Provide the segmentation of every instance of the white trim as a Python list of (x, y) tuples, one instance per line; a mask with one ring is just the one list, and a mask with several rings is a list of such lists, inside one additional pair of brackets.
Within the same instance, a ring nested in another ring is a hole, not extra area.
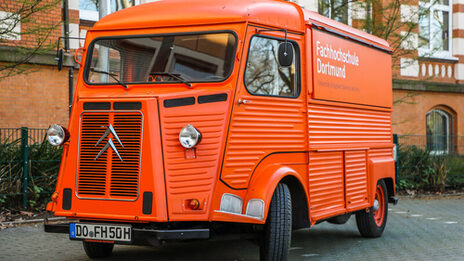
[(401, 76), (419, 77), (419, 64), (417, 60), (408, 58), (401, 58), (400, 61), (400, 68), (401, 66), (400, 72)]
[(464, 64), (458, 64), (460, 63), (456, 64), (455, 65), (455, 71), (454, 78), (457, 80), (464, 80)]
[(400, 16), (401, 22), (408, 22), (417, 23), (419, 18), (418, 15), (419, 7), (414, 5), (406, 5), (402, 4), (400, 7)]
[[(69, 36), (75, 38), (73, 37), (78, 38), (79, 36), (79, 24), (70, 23), (69, 26)], [(75, 39), (70, 39), (70, 49), (77, 49), (80, 47), (79, 44), (79, 40)]]
[(79, 13), (79, 18), (82, 20), (94, 21), (98, 21), (99, 20), (98, 18), (99, 16), (98, 11), (80, 10)]
[(79, 0), (68, 0), (68, 6), (69, 10), (79, 10)]
[(464, 13), (453, 13), (453, 29), (464, 29)]
[(20, 15), (14, 15), (13, 13), (9, 12), (0, 11), (0, 20), (3, 20), (1, 25), (0, 26), (1, 29), (7, 29), (9, 28), (16, 23), (15, 27), (11, 29), (11, 33), (4, 34), (0, 35), (0, 39), (13, 40), (21, 40), (21, 22), (16, 22), (20, 19)]
[[(81, 29), (80, 32), (79, 37), (82, 38), (86, 38), (87, 32), (87, 30), (83, 29)], [(85, 43), (85, 40), (80, 40), (80, 46), (82, 46), (83, 47)]]
[(401, 31), (400, 33), (402, 38), (404, 38), (404, 39), (401, 43), (401, 48), (405, 50), (414, 50), (418, 48), (418, 34), (416, 33)]
[(464, 55), (464, 38), (453, 38), (453, 47), (454, 45), (453, 51), (453, 55)]

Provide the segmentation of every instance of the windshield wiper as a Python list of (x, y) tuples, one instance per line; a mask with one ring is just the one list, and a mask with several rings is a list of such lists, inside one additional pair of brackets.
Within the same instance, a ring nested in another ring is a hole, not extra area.
[(159, 76), (169, 76), (176, 79), (185, 84), (190, 88), (192, 87), (192, 84), (190, 83), (180, 76), (180, 74), (176, 74), (168, 72), (153, 72), (149, 74), (154, 77)]
[(122, 82), (116, 77), (119, 75), (110, 72), (98, 70), (92, 67), (89, 67), (90, 71), (104, 74), (108, 75), (112, 78), (118, 83), (125, 88), (128, 89), (128, 86)]

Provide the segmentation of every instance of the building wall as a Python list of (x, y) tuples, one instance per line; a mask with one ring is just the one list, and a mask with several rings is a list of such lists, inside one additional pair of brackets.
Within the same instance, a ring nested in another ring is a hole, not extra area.
[[(24, 22), (17, 26), (17, 32), (25, 33), (37, 26), (53, 28), (44, 44), (52, 49), (33, 57), (23, 68), (24, 72), (5, 77), (5, 70), (0, 75), (0, 86), (2, 90), (0, 97), (0, 128), (16, 128), (20, 127), (47, 128), (53, 123), (68, 124), (69, 88), (68, 70), (65, 66), (61, 72), (57, 70), (55, 58), (55, 48), (56, 44), (63, 48), (63, 41), (58, 41), (59, 37), (64, 35), (64, 29), (62, 21), (62, 1), (44, 0), (43, 4), (56, 3), (55, 5), (32, 15), (30, 21)], [(37, 44), (37, 34), (26, 34), (13, 37), (4, 37), (0, 43), (0, 68), (22, 56), (21, 52), (16, 51), (18, 47), (34, 48)], [(78, 0), (70, 0), (69, 20), (70, 24), (70, 36), (78, 36), (79, 22)], [(2, 14), (15, 13), (20, 7), (20, 0), (2, 0)], [(79, 41), (75, 40), (71, 42), (71, 49), (79, 48)], [(78, 70), (74, 70), (74, 86), (75, 86)]]
[[(32, 70), (25, 74), (8, 77), (0, 81), (2, 95), (0, 95), (0, 128), (15, 128), (20, 127), (47, 128), (52, 124), (57, 123), (67, 126), (69, 117), (68, 108), (68, 70), (59, 71), (53, 66), (37, 66)], [(75, 79), (78, 73), (75, 73)]]
[(456, 118), (454, 122), (455, 124), (455, 135), (464, 136), (464, 120), (462, 116), (464, 113), (464, 93), (456, 93), (432, 92), (400, 90), (395, 90), (393, 93), (393, 99), (396, 104), (394, 105), (393, 118), (393, 132), (404, 135), (426, 135), (426, 114), (431, 110), (435, 108), (443, 109), (453, 114)]

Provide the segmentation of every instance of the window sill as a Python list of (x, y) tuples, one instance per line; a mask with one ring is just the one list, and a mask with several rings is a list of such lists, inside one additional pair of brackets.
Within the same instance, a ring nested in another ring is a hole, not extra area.
[(424, 50), (420, 50), (419, 48), (419, 60), (423, 61), (427, 61), (440, 62), (454, 63), (458, 62), (459, 59), (455, 57), (452, 56), (450, 52), (444, 52), (432, 54), (429, 54), (427, 53), (431, 51)]

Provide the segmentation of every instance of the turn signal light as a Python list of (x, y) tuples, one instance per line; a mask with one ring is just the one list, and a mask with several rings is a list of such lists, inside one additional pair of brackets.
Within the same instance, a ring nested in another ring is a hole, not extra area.
[(188, 204), (188, 208), (193, 209), (191, 210), (196, 210), (200, 208), (200, 203), (198, 199), (193, 199), (189, 200)]
[(54, 192), (51, 197), (51, 198), (53, 202), (57, 202), (58, 194), (57, 192)]

